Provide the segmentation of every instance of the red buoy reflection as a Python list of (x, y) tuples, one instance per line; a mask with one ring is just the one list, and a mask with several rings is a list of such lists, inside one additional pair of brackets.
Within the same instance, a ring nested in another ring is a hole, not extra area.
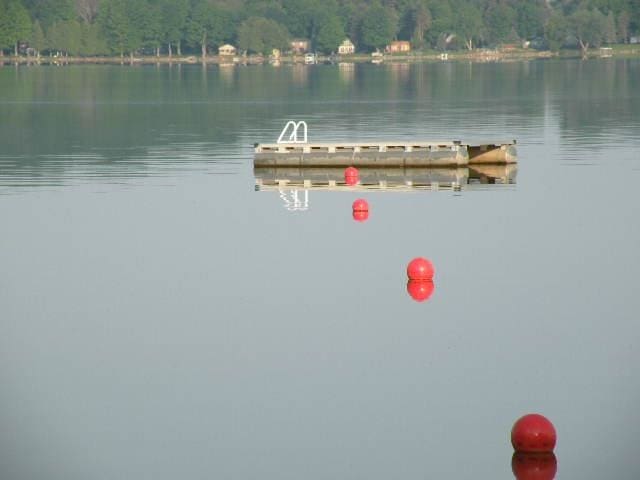
[(428, 300), (431, 296), (435, 288), (433, 281), (429, 280), (409, 280), (407, 283), (407, 291), (414, 300), (418, 302), (423, 302)]
[(369, 216), (369, 211), (367, 210), (354, 210), (353, 213), (353, 219), (356, 221), (360, 222), (364, 222), (368, 220)]
[(349, 186), (353, 186), (357, 184), (359, 181), (359, 171), (354, 167), (347, 167), (344, 172), (344, 176), (345, 184)]
[(545, 453), (515, 452), (512, 458), (512, 471), (517, 480), (553, 480), (557, 472), (557, 460), (555, 456), (552, 452)]

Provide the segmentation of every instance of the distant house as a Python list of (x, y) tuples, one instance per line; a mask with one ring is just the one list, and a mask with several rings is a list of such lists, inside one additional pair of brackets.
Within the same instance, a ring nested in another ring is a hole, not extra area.
[(309, 41), (304, 39), (295, 39), (290, 42), (291, 49), (294, 54), (301, 54), (307, 52), (309, 49)]
[(345, 39), (338, 48), (338, 54), (342, 55), (346, 55), (355, 53), (355, 47), (353, 43), (348, 39)]
[(409, 41), (393, 41), (384, 49), (389, 53), (406, 53), (411, 51), (411, 46)]
[(629, 40), (629, 43), (632, 44), (639, 44), (640, 42), (640, 36), (631, 36)]
[(218, 52), (220, 56), (232, 56), (236, 54), (236, 48), (230, 44), (226, 44), (219, 47)]

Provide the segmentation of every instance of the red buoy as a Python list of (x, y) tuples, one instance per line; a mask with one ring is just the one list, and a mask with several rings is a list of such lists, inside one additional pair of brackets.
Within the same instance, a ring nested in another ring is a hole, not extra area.
[(345, 169), (344, 174), (344, 179), (346, 184), (350, 186), (352, 186), (356, 185), (359, 181), (359, 173), (358, 169), (355, 168), (350, 166)]
[(556, 456), (552, 453), (540, 453), (514, 452), (512, 459), (512, 471), (517, 480), (553, 480), (557, 472), (557, 461)]
[(422, 257), (418, 257), (413, 259), (409, 264), (407, 268), (407, 274), (409, 279), (414, 280), (432, 280), (434, 273), (434, 269), (432, 263), (428, 260)]
[(354, 212), (361, 211), (369, 211), (369, 206), (368, 202), (364, 199), (361, 198), (357, 199), (353, 202), (352, 208)]
[(528, 414), (517, 420), (513, 426), (511, 433), (511, 441), (514, 449), (518, 452), (552, 452), (556, 443), (556, 432), (552, 423), (545, 417), (539, 414)]
[(407, 283), (407, 292), (415, 301), (419, 302), (423, 302), (429, 299), (433, 292), (435, 287), (433, 281), (429, 280), (409, 280)]
[(353, 219), (356, 221), (360, 222), (364, 222), (368, 220), (369, 216), (369, 211), (367, 210), (354, 210), (353, 213)]

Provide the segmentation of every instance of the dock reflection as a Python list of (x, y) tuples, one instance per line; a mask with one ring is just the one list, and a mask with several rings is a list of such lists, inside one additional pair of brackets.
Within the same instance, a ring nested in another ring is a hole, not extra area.
[(489, 186), (502, 187), (516, 185), (517, 164), (505, 165), (476, 165), (472, 167), (448, 168), (359, 168), (359, 183), (355, 185), (347, 185), (344, 180), (344, 168), (330, 168), (260, 167), (254, 169), (256, 190), (274, 190), (278, 191), (299, 189), (310, 190), (345, 190), (349, 191), (366, 190), (397, 191), (430, 190), (454, 190), (485, 189)]

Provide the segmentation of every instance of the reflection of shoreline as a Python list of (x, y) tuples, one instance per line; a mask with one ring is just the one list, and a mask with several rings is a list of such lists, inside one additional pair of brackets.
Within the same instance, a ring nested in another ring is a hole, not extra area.
[[(228, 57), (208, 56), (204, 59), (199, 55), (170, 56), (165, 55), (157, 56), (141, 56), (137, 55), (132, 58), (128, 56), (58, 57), (40, 56), (42, 57), (12, 56), (0, 57), (0, 64), (59, 64), (181, 64), (216, 64), (228, 62)], [(485, 51), (480, 50), (473, 52), (448, 52), (447, 61), (475, 61), (479, 62), (528, 60), (540, 58), (558, 57), (558, 55), (548, 51), (529, 51), (517, 52)], [(388, 55), (383, 59), (387, 63), (404, 63), (441, 62), (440, 53), (434, 53), (424, 54), (414, 53), (410, 55)], [(369, 63), (373, 60), (369, 54), (356, 54), (337, 58), (339, 62), (358, 63)], [(268, 65), (269, 61), (262, 56), (237, 57), (237, 63), (264, 64)], [(281, 56), (279, 60), (284, 64), (304, 64), (304, 56)], [(318, 55), (318, 63), (333, 63), (331, 57)]]
[(256, 190), (279, 190), (283, 188), (292, 188), (334, 190), (370, 190), (393, 191), (432, 190), (452, 190), (480, 188), (498, 188), (516, 184), (517, 164), (505, 165), (476, 165), (470, 168), (359, 168), (359, 183), (354, 186), (347, 185), (344, 180), (344, 170), (340, 168), (255, 168)]

